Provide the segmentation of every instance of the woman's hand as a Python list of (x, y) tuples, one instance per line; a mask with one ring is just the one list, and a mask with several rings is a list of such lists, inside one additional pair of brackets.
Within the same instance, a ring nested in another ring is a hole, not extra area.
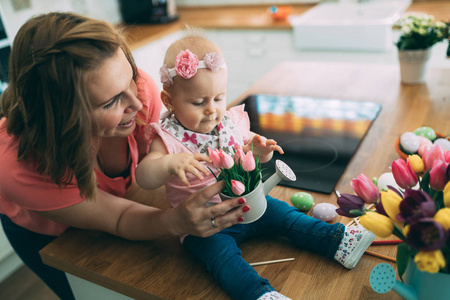
[(203, 175), (208, 176), (210, 172), (201, 161), (205, 161), (211, 163), (211, 159), (207, 156), (203, 154), (197, 153), (193, 154), (187, 153), (169, 154), (168, 161), (168, 169), (171, 174), (177, 175), (186, 186), (190, 186), (189, 182), (187, 179), (186, 173), (190, 173), (197, 177), (200, 181), (204, 179)]
[(180, 235), (183, 234), (189, 234), (201, 237), (207, 237), (235, 224), (244, 220), (244, 213), (250, 209), (245, 203), (245, 198), (234, 198), (217, 204), (210, 207), (206, 207), (206, 203), (215, 195), (219, 193), (223, 188), (224, 182), (218, 182), (193, 194), (187, 198), (177, 207), (172, 210), (177, 217), (174, 223), (176, 227), (175, 232)]

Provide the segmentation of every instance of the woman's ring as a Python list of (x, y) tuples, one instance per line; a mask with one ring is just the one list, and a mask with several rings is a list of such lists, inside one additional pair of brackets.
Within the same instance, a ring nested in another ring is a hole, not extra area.
[(215, 223), (215, 218), (213, 218), (215, 217), (211, 218), (211, 224), (213, 228), (217, 228), (218, 227)]

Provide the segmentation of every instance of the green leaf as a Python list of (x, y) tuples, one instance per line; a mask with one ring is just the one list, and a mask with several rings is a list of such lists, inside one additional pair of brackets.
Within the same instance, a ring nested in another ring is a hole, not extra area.
[(349, 213), (355, 216), (361, 216), (365, 214), (365, 212), (358, 209), (353, 209), (349, 211)]
[(434, 199), (436, 207), (436, 210), (441, 210), (439, 209), (446, 207), (444, 206), (443, 197), (443, 191), (434, 191)]
[(420, 186), (422, 190), (423, 191), (428, 194), (430, 194), (430, 190), (429, 185), (430, 176), (429, 171), (427, 171), (422, 178), (421, 183), (420, 181)]
[(405, 272), (408, 265), (409, 259), (410, 259), (411, 251), (410, 247), (405, 243), (402, 243), (398, 245), (397, 250), (396, 261), (397, 259), (397, 271), (399, 276), (403, 283), (403, 279), (402, 277)]

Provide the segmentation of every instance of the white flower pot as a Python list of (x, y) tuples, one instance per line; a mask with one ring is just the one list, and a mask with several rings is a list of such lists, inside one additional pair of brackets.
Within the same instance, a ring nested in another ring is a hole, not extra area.
[[(250, 208), (250, 210), (244, 214), (244, 221), (239, 224), (246, 224), (251, 223), (259, 219), (264, 213), (267, 207), (267, 201), (265, 197), (264, 189), (264, 185), (262, 180), (255, 189), (249, 193), (241, 196), (246, 199), (245, 205), (248, 205)], [(234, 198), (220, 193), (220, 196), (223, 201)]]
[(405, 84), (420, 84), (425, 82), (427, 63), (431, 55), (431, 48), (420, 50), (404, 50), (398, 51), (398, 55), (400, 67), (401, 82)]

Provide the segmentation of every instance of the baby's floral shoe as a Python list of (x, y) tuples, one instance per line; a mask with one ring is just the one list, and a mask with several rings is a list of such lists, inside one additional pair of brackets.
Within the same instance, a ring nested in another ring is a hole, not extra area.
[(272, 291), (267, 293), (266, 293), (257, 299), (258, 300), (292, 300), (292, 299), (285, 296), (281, 294), (276, 291)]
[(341, 263), (345, 268), (350, 269), (354, 268), (365, 251), (371, 244), (375, 238), (375, 234), (367, 230), (360, 225), (355, 225), (351, 226), (346, 226), (344, 234), (338, 249), (335, 255), (334, 259)]

